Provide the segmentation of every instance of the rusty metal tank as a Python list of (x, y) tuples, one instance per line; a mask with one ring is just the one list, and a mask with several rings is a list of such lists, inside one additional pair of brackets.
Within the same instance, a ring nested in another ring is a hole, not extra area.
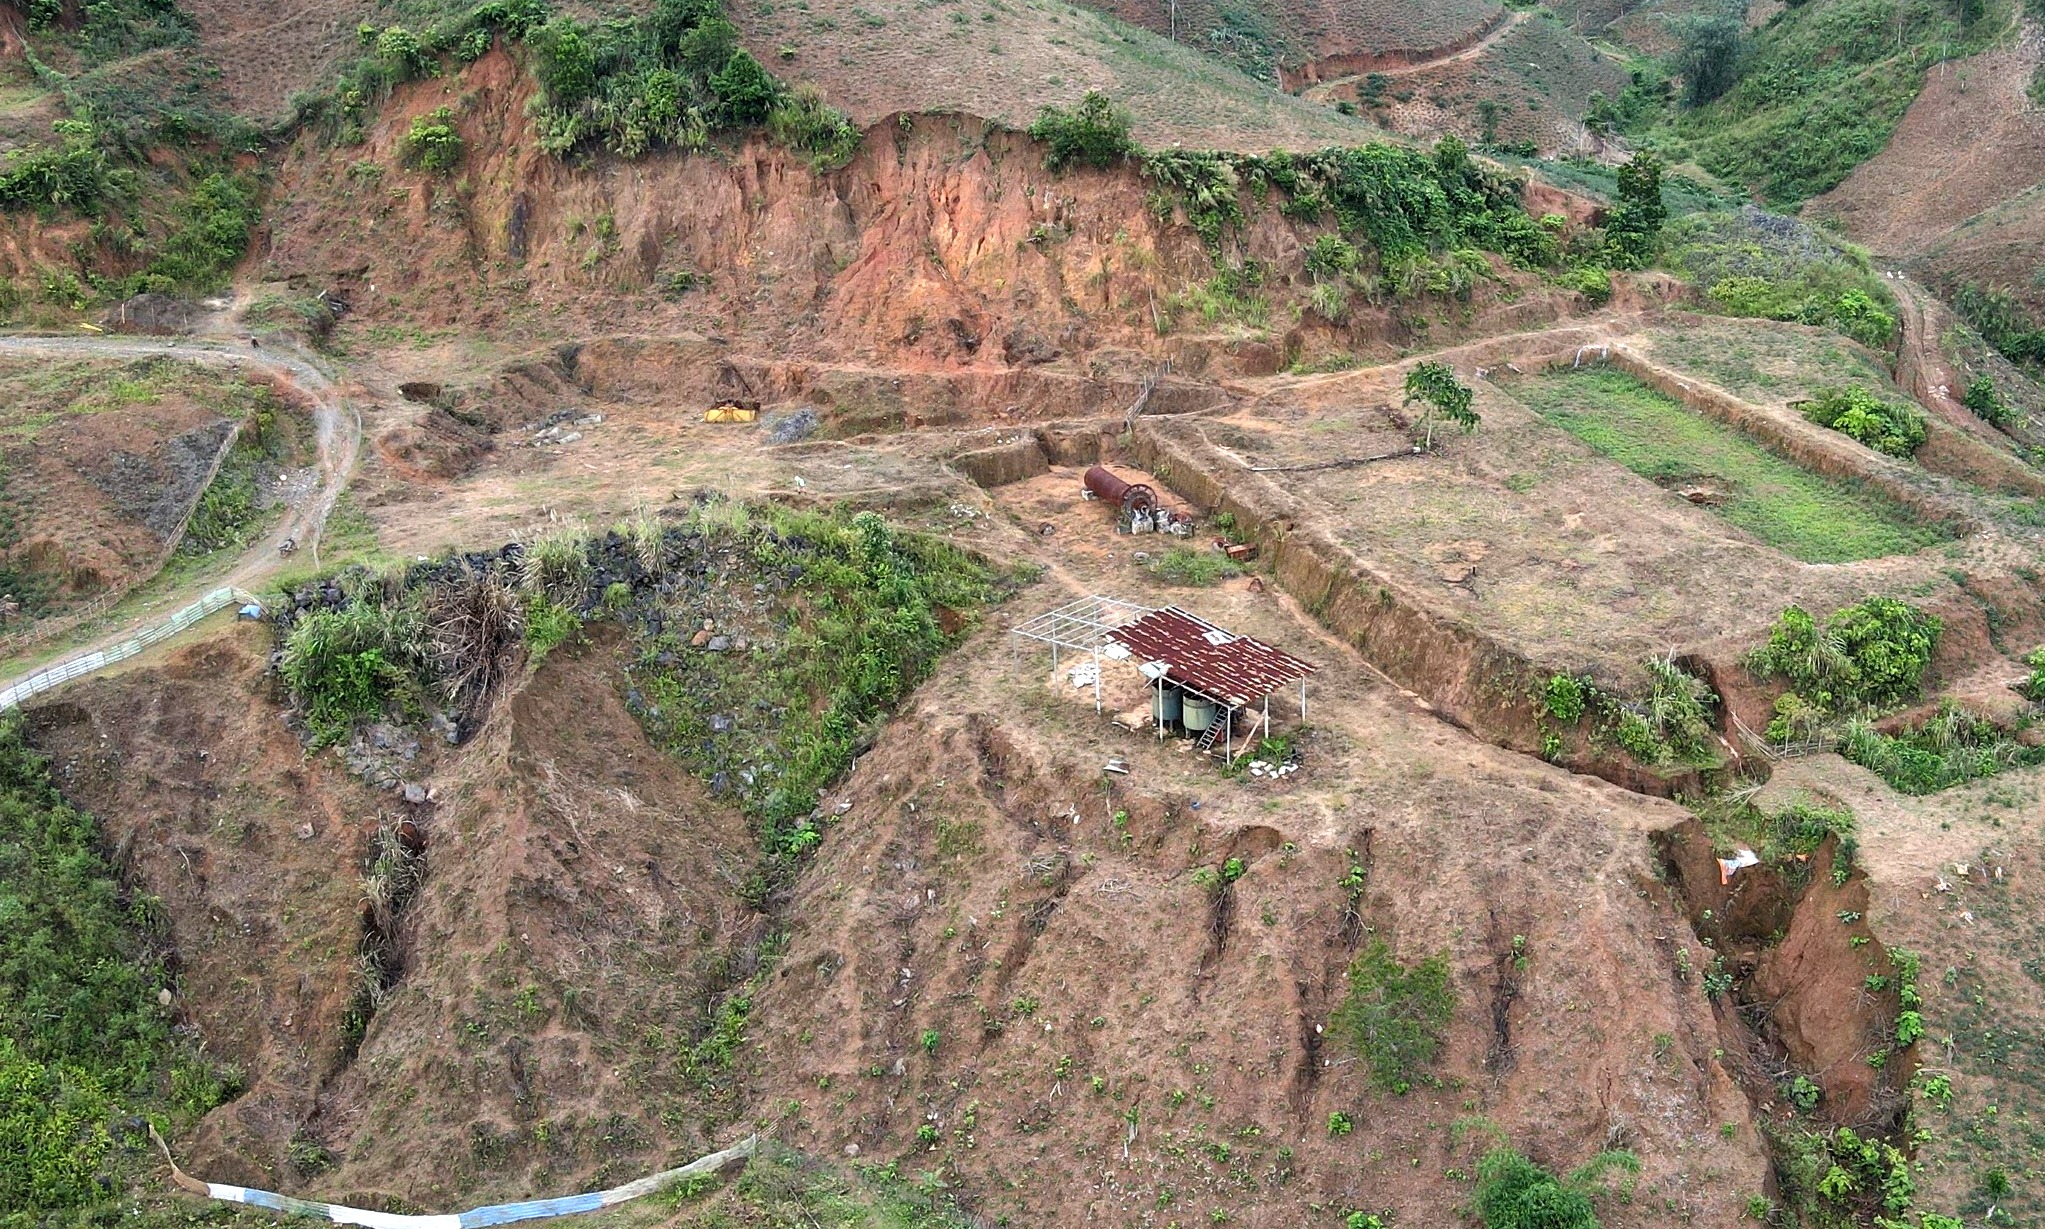
[(1145, 483), (1129, 483), (1102, 466), (1096, 465), (1089, 468), (1083, 476), (1084, 486), (1097, 498), (1126, 512), (1147, 512), (1157, 507), (1157, 500), (1154, 490)]

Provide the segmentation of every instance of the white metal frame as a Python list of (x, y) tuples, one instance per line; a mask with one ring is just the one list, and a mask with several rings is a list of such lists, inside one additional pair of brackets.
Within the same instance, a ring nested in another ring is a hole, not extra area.
[(1010, 629), (1012, 650), (1019, 648), (1022, 639), (1050, 645), (1053, 671), (1058, 670), (1060, 649), (1090, 655), (1094, 664), (1094, 699), (1097, 713), (1102, 709), (1100, 666), (1102, 650), (1108, 645), (1111, 632), (1152, 612), (1153, 608), (1102, 595), (1089, 595), (1036, 616)]

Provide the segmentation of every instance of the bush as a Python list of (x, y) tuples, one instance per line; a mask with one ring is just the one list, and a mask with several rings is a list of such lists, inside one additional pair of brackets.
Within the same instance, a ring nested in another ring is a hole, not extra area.
[(779, 93), (778, 84), (748, 51), (741, 49), (733, 52), (721, 71), (710, 79), (711, 88), (722, 105), (723, 113), (733, 122), (743, 124), (765, 119), (773, 108)]
[(1347, 968), (1348, 990), (1330, 1021), (1331, 1028), (1350, 1043), (1369, 1068), (1372, 1085), (1378, 1089), (1402, 1093), (1439, 1052), (1455, 1005), (1447, 951), (1441, 951), (1410, 967), (1399, 963), (1383, 939), (1374, 939)]
[(1308, 251), (1304, 262), (1306, 272), (1317, 281), (1340, 279), (1357, 270), (1360, 263), (1360, 255), (1352, 245), (1336, 234), (1324, 234), (1318, 237)]
[(2026, 699), (2045, 704), (2045, 646), (2028, 653), (2022, 660), (2024, 664), (2030, 668), (2030, 673), (2018, 686), (2019, 691)]
[(2006, 428), (2013, 425), (2016, 417), (2011, 408), (1998, 392), (1992, 379), (1984, 374), (1969, 382), (1961, 402), (1978, 417), (2000, 428)]
[(1859, 387), (1835, 387), (1818, 391), (1815, 397), (1801, 407), (1806, 416), (1818, 424), (1840, 432), (1877, 451), (1898, 458), (1910, 458), (1927, 438), (1924, 414), (1914, 407), (1882, 399)]
[(830, 107), (814, 84), (804, 83), (774, 105), (766, 120), (769, 136), (792, 148), (811, 155), (813, 167), (820, 169), (840, 165), (849, 160), (859, 143), (860, 133), (844, 114)]
[(1830, 326), (1872, 348), (1885, 350), (1894, 340), (1897, 326), (1893, 297), (1866, 252), (1836, 242), (1832, 237), (1800, 221), (1747, 206), (1734, 213), (1695, 213), (1670, 225), (1668, 236), (1669, 265), (1699, 287), (1727, 314)]
[(1875, 772), (1901, 794), (1924, 795), (2017, 766), (2045, 763), (2045, 748), (2027, 748), (2014, 741), (1991, 722), (1972, 715), (1947, 700), (1933, 716), (1892, 736), (1879, 733), (1867, 720), (1849, 721), (1839, 749), (1844, 757)]
[(91, 124), (80, 120), (58, 120), (51, 126), (62, 142), (55, 148), (36, 146), (8, 150), (0, 162), (0, 210), (15, 211), (34, 208), (47, 216), (65, 210), (84, 216), (96, 216), (126, 181), (123, 173), (114, 171)]
[(573, 609), (538, 596), (529, 599), (525, 609), (523, 638), (535, 665), (544, 659), (551, 650), (581, 631), (582, 621)]
[(1599, 1223), (1589, 1195), (1580, 1188), (1564, 1184), (1558, 1177), (1511, 1148), (1499, 1148), (1486, 1155), (1480, 1162), (1474, 1204), (1485, 1229), (1598, 1229)]
[(1789, 681), (1792, 691), (1823, 714), (1843, 714), (1861, 710), (1887, 711), (1916, 698), (1943, 627), (1940, 619), (1893, 598), (1872, 597), (1836, 612), (1821, 626), (1806, 610), (1794, 604), (1785, 608), (1772, 629), (1767, 643), (1747, 657), (1748, 668), (1761, 678), (1780, 677)]
[(1554, 279), (1556, 284), (1581, 294), (1592, 306), (1602, 306), (1609, 302), (1614, 292), (1609, 269), (1595, 265), (1574, 265), (1557, 274)]
[(435, 174), (444, 175), (451, 173), (460, 163), (464, 149), (463, 140), (453, 125), (451, 108), (443, 106), (429, 113), (414, 118), (404, 139), (403, 156), (406, 163)]
[(420, 623), (415, 611), (358, 601), (340, 609), (316, 611), (300, 618), (286, 637), (278, 669), (304, 713), (316, 745), (325, 745), (345, 737), (356, 720), (381, 716), (395, 708), (411, 708), (419, 690), (416, 673), (422, 661)]
[(1566, 725), (1573, 725), (1581, 719), (1586, 709), (1587, 691), (1584, 682), (1570, 675), (1556, 674), (1548, 680), (1542, 695), (1543, 706), (1549, 716)]
[(2045, 329), (2023, 303), (2006, 289), (1980, 286), (1970, 282), (1963, 282), (1954, 288), (1951, 300), (1956, 311), (1988, 344), (2013, 362), (2045, 364)]
[(1100, 91), (1088, 91), (1075, 109), (1068, 110), (1052, 105), (1044, 106), (1028, 131), (1031, 137), (1048, 145), (1047, 166), (1058, 171), (1076, 160), (1096, 168), (1107, 168), (1135, 152), (1137, 148), (1130, 135), (1130, 120), (1127, 112)]

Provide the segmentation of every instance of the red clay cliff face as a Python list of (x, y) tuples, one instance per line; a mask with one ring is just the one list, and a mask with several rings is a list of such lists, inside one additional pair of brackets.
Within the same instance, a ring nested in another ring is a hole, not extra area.
[[(873, 127), (848, 165), (826, 172), (759, 138), (710, 154), (568, 164), (540, 150), (523, 110), (533, 87), (512, 60), (495, 51), (455, 78), (407, 87), (360, 146), (324, 148), (302, 139), (281, 166), (264, 273), (314, 288), (344, 288), (359, 318), (539, 340), (622, 333), (699, 334), (718, 345), (786, 360), (885, 365), (900, 371), (1140, 370), (1169, 352), (1180, 369), (1223, 375), (1275, 370), (1318, 342), (1390, 354), (1406, 339), (1386, 313), (1359, 307), (1341, 330), (1310, 315), (1285, 339), (1241, 326), (1216, 331), (1188, 310), (1173, 322), (1171, 296), (1211, 277), (1215, 266), (1190, 228), (1151, 209), (1152, 186), (1132, 167), (1050, 173), (1027, 136), (967, 116), (896, 116)], [(1272, 321), (1288, 318), (1305, 293), (1302, 234), (1267, 205), (1229, 243), (1267, 268)], [(1573, 308), (1574, 298), (1530, 283), (1514, 293), (1503, 283), (1481, 288), (1455, 329), (1537, 324)], [(407, 170), (400, 152), (412, 117), (451, 105), (470, 154), (451, 177)], [(1538, 203), (1581, 222), (1590, 215), (1548, 194)]]

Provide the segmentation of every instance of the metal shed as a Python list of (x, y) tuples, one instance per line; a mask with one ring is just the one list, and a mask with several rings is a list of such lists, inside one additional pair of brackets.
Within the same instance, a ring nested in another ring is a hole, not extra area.
[[(1159, 691), (1158, 711), (1163, 713), (1165, 688), (1174, 687), (1205, 700), (1221, 710), (1221, 719), (1205, 726), (1199, 744), (1202, 751), (1211, 749), (1216, 741), (1225, 741), (1225, 754), (1233, 758), (1234, 713), (1261, 700), (1261, 717), (1246, 730), (1246, 738), (1270, 729), (1269, 694), (1295, 681), (1299, 686), (1299, 715), (1306, 717), (1306, 678), (1318, 669), (1315, 665), (1250, 637), (1238, 636), (1178, 607), (1165, 607), (1106, 630), (1106, 639), (1126, 647), (1141, 664), (1140, 669)], [(1159, 722), (1159, 738), (1164, 738), (1164, 724)]]

